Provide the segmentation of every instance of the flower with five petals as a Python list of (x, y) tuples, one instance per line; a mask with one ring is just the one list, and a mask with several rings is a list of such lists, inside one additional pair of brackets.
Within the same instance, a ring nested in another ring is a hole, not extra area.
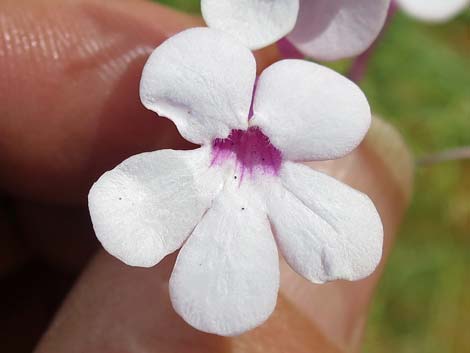
[(331, 70), (313, 63), (299, 60), (286, 60), (275, 63), (262, 72), (255, 86), (256, 64), (251, 51), (222, 32), (205, 28), (194, 28), (180, 33), (167, 40), (152, 53), (144, 69), (141, 84), (141, 99), (146, 107), (172, 120), (184, 138), (202, 147), (189, 151), (162, 150), (133, 156), (101, 176), (89, 193), (89, 207), (96, 235), (107, 251), (129, 265), (147, 267), (154, 266), (166, 256), (181, 247), (170, 281), (170, 297), (175, 310), (190, 324), (201, 330), (222, 335), (236, 335), (255, 327), (267, 319), (275, 307), (279, 285), (279, 263), (278, 248), (293, 269), (312, 282), (319, 283), (338, 279), (357, 280), (372, 273), (381, 259), (383, 231), (380, 218), (371, 200), (365, 195), (298, 162), (308, 160), (326, 160), (340, 157), (351, 151), (361, 142), (369, 127), (371, 116), (367, 99), (355, 84)]

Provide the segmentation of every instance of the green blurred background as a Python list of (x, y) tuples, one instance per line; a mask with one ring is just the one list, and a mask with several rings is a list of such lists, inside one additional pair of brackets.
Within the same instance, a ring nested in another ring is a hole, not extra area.
[[(390, 259), (372, 308), (365, 339), (364, 353), (422, 353), (470, 352), (470, 204), (470, 161), (459, 161), (418, 168), (413, 201)], [(452, 147), (470, 145), (470, 10), (454, 20), (442, 25), (432, 25), (419, 22), (400, 13), (396, 15), (377, 48), (365, 78), (361, 85), (368, 97), (374, 111), (399, 129), (417, 157)], [(199, 13), (199, 0), (155, 0), (192, 13)], [(339, 71), (346, 69), (349, 62), (331, 64)]]

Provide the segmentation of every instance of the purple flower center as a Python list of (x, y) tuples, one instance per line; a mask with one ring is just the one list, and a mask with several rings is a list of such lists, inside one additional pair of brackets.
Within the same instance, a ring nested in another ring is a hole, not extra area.
[(239, 177), (241, 181), (246, 174), (253, 176), (255, 172), (259, 172), (270, 175), (278, 175), (281, 166), (282, 158), (281, 152), (272, 145), (269, 140), (258, 127), (251, 127), (247, 130), (232, 130), (229, 136), (224, 139), (216, 139), (213, 141), (212, 158), (212, 165), (220, 165), (226, 161), (233, 158), (236, 160), (236, 172), (240, 176), (234, 175), (235, 178)]

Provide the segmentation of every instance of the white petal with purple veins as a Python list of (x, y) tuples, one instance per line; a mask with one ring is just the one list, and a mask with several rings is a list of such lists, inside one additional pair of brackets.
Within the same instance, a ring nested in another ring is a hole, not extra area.
[(209, 27), (219, 29), (230, 34), (251, 49), (258, 49), (271, 44), (282, 38), (292, 30), (296, 22), (299, 8), (299, 0), (201, 0), (201, 6), (202, 14)]
[(168, 39), (153, 52), (145, 65), (140, 86), (141, 100), (146, 107), (173, 121), (182, 135), (189, 141), (199, 144), (208, 144), (215, 138), (226, 138), (232, 129), (246, 129), (256, 72), (256, 64), (253, 54), (243, 45), (222, 32), (206, 28), (194, 28), (182, 32)]
[(258, 81), (254, 101), (254, 113), (249, 125), (260, 127), (274, 146), (280, 150), (286, 159), (295, 160), (327, 160), (341, 157), (355, 149), (364, 137), (370, 125), (371, 119), (370, 108), (366, 98), (358, 86), (351, 81), (330, 69), (314, 63), (300, 60), (284, 60), (276, 63), (264, 70)]
[(147, 267), (155, 265), (166, 255), (178, 249), (189, 235), (222, 187), (223, 179), (219, 169), (210, 168), (210, 158), (208, 147), (192, 151), (182, 151), (164, 150), (136, 155), (126, 160), (112, 170), (103, 174), (89, 192), (89, 208), (96, 236), (108, 252), (129, 265)]

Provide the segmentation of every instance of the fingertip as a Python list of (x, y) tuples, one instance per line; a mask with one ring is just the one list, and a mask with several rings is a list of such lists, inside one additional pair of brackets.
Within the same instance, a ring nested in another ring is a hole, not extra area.
[[(287, 352), (305, 353), (315, 351), (327, 353), (340, 353), (339, 349), (327, 339), (313, 323), (294, 305), (281, 295), (278, 300), (276, 311), (263, 325), (251, 331), (236, 337), (224, 337), (203, 333), (191, 327), (178, 316), (172, 307), (168, 294), (168, 281), (175, 263), (175, 255), (169, 255), (158, 266), (148, 269), (129, 267), (104, 252), (100, 252), (91, 262), (69, 295), (46, 333), (41, 340), (35, 352), (68, 352), (72, 346), (78, 351), (95, 352), (98, 348), (113, 351), (132, 351), (138, 342), (139, 349), (143, 351), (174, 352), (230, 352), (235, 353), (264, 352), (276, 353)], [(94, 335), (88, 335), (91, 329)], [(123, 329), (127, 334), (122, 335)]]
[(96, 0), (52, 1), (11, 1), (2, 4), (1, 29), (4, 35), (0, 38), (0, 66), (9, 69), (0, 71), (0, 104), (3, 113), (0, 122), (0, 162), (2, 166), (1, 186), (9, 192), (23, 197), (72, 202), (83, 202), (90, 184), (105, 170), (111, 168), (125, 158), (136, 153), (163, 148), (178, 148), (186, 146), (173, 124), (165, 119), (159, 119), (141, 105), (138, 92), (141, 71), (150, 51), (170, 35), (200, 22), (197, 18), (145, 1), (127, 1), (105, 2)]

